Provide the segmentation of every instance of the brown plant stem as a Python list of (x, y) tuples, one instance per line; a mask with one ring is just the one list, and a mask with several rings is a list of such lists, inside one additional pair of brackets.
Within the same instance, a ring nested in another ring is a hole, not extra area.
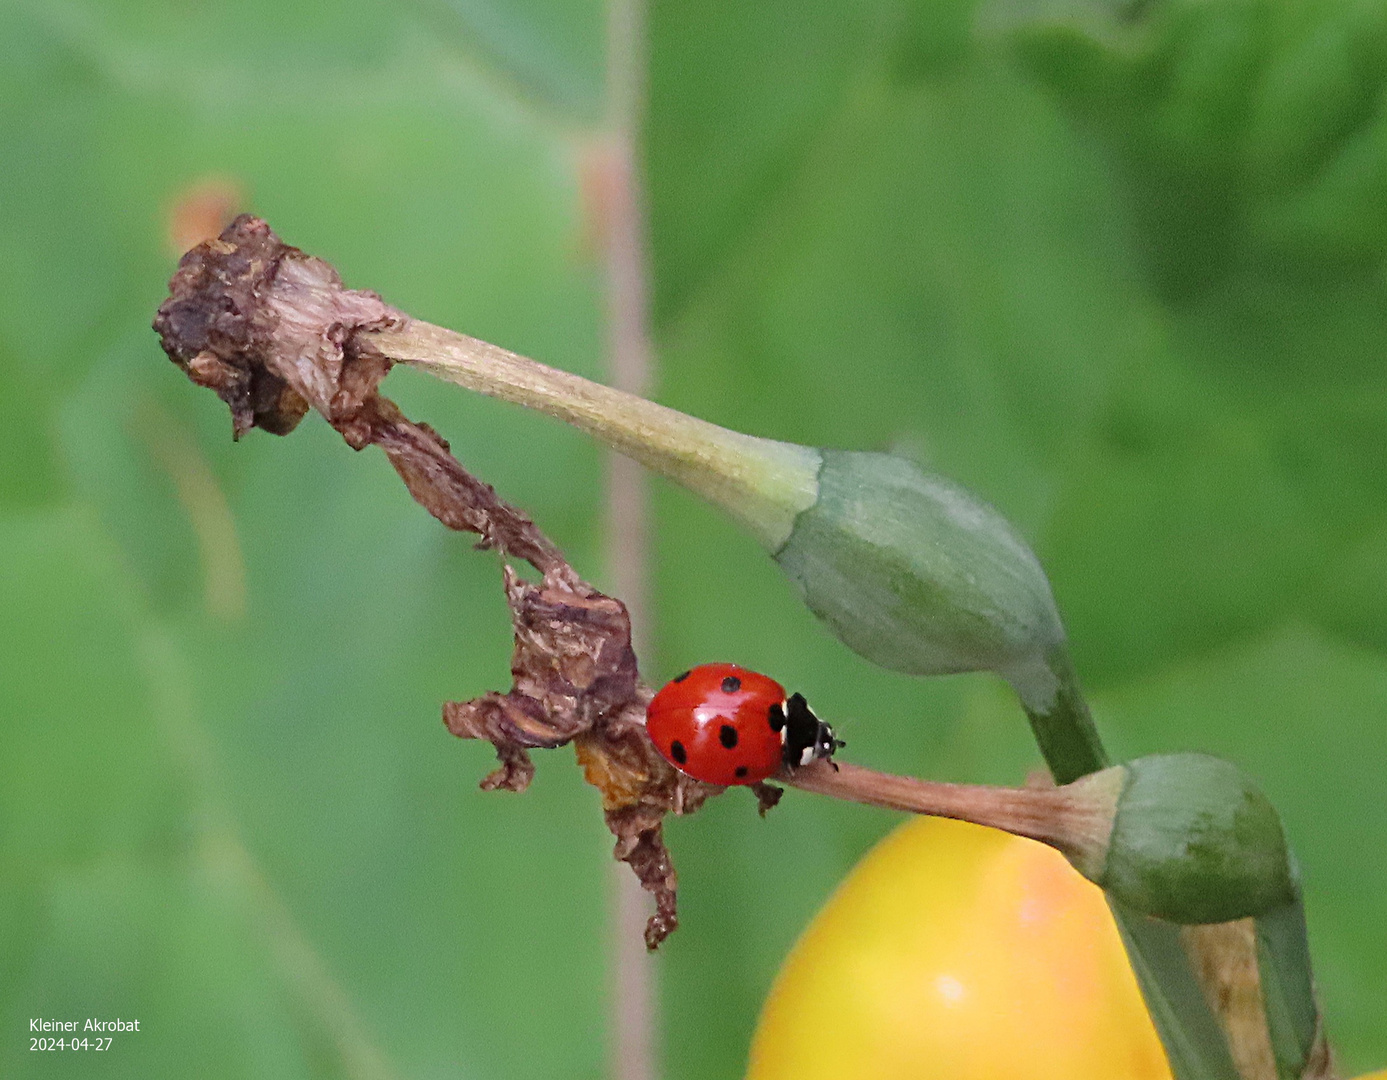
[(832, 763), (820, 761), (781, 775), (780, 779), (798, 789), (883, 808), (971, 822), (1035, 840), (1056, 848), (1077, 864), (1091, 864), (1094, 852), (1104, 850), (1111, 831), (1121, 777), (1115, 774), (1099, 774), (1062, 787), (1027, 787), (1017, 788), (947, 783), (885, 773), (848, 763)]
[[(648, 327), (648, 278), (645, 241), (645, 218), (636, 147), (644, 97), (644, 0), (607, 0), (607, 120), (610, 133), (589, 151), (585, 162), (590, 230), (600, 244), (605, 280), (609, 377), (616, 390), (638, 396), (645, 395), (654, 363)], [(611, 945), (610, 1068), (613, 1080), (654, 1080), (659, 1074), (659, 1018), (657, 974), (651, 957), (639, 946), (640, 933), (647, 920), (648, 896), (630, 874), (613, 874)], [(648, 500), (644, 471), (632, 458), (607, 450), (607, 558), (613, 594), (624, 598), (631, 620), (632, 643), (638, 655), (646, 655), (650, 637)]]
[(1223, 1029), (1239, 1075), (1246, 1080), (1277, 1080), (1277, 1065), (1266, 1021), (1265, 1005), (1259, 969), (1255, 918), (1247, 918), (1232, 922), (1182, 927), (1180, 935), (1209, 1004)]

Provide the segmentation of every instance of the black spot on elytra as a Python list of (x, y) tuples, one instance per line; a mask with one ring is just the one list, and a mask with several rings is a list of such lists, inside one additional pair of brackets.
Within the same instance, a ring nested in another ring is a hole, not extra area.
[(691, 670), (687, 670), (677, 676), (671, 681), (678, 684), (688, 678), (691, 673)]
[(721, 687), (722, 691), (729, 694), (737, 692), (741, 687), (741, 681), (738, 677), (732, 676), (727, 676), (722, 680)]
[(736, 747), (738, 743), (738, 733), (735, 727), (724, 723), (720, 728), (719, 735), (719, 740), (724, 747), (730, 750)]
[(671, 746), (671, 754), (676, 762), (681, 765), (685, 764), (687, 760), (687, 756), (686, 749), (680, 740), (674, 740)]
[(781, 704), (777, 703), (770, 706), (769, 711), (769, 723), (772, 730), (778, 733), (782, 730), (785, 724), (785, 715)]
[(743, 778), (747, 776), (748, 772), (748, 768), (745, 766), (740, 766), (735, 769), (735, 775), (739, 778)]

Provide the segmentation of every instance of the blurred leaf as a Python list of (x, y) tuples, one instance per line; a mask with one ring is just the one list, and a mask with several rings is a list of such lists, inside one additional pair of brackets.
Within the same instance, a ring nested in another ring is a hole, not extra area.
[(1188, 296), (1240, 263), (1272, 257), (1290, 264), (1378, 264), (1387, 238), (1387, 216), (1381, 196), (1387, 188), (1387, 122), (1378, 106), (1387, 80), (1387, 12), (1378, 4), (1261, 0), (1098, 2), (1091, 0), (1001, 0), (992, 4), (993, 19), (1025, 63), (1112, 152), (1130, 183), (1146, 264), (1167, 294)]
[(1316, 617), (1325, 625), (1349, 639), (1381, 652), (1387, 652), (1387, 523), (1379, 520), (1357, 542), (1350, 545), (1327, 567), (1323, 576), (1304, 597), (1304, 608), (1307, 614)]
[[(211, 823), (198, 817), (186, 761), (173, 749), (168, 725), (188, 719), (171, 715), (170, 696), (179, 693), (149, 656), (151, 627), (143, 621), (117, 559), (88, 513), (63, 512), (0, 520), (0, 542), (7, 554), (0, 577), (0, 652), (6, 657), (5, 752), (0, 770), (3, 933), (0, 937), (0, 1009), (10, 1030), (25, 1031), (28, 1018), (141, 1020), (141, 1033), (119, 1034), (107, 1062), (112, 1076), (150, 1076), (188, 1069), (205, 1076), (293, 1075), (302, 1050), (278, 1000), (282, 994), (263, 947), (246, 933), (242, 896), (214, 876), (200, 856), (200, 832)], [(10, 1040), (0, 1051), (0, 1069), (13, 1076), (69, 1076), (70, 1055), (29, 1053), (27, 1041)]]
[(531, 89), (547, 103), (571, 118), (596, 122), (600, 117), (604, 70), (604, 6), (598, 0), (414, 0), (421, 13), (436, 14), (436, 25), (449, 43), (467, 55), (485, 55), (499, 69), (498, 74)]
[(152, 691), (143, 675), (130, 600), (119, 593), (120, 567), (88, 516), (70, 512), (3, 519), (5, 640), (0, 648), (8, 670), (5, 776), (0, 792), (6, 803), (4, 841), (7, 864), (14, 868), (77, 865), (104, 851), (161, 852), (176, 847), (177, 789), (168, 773), (167, 755), (148, 719)]
[[(601, 307), (584, 247), (576, 163), (601, 107), (603, 13), (593, 0), (422, 0), (409, 9), (378, 3), (13, 2), (0, 47), (0, 460), (5, 657), (0, 852), (0, 994), (4, 1014), (137, 1010), (175, 1035), (130, 1039), (107, 1067), (133, 1075), (398, 1076), (592, 1077), (602, 1073), (609, 837), (566, 752), (543, 756), (534, 790), (516, 800), (475, 791), (490, 754), (444, 734), (437, 705), (505, 684), (510, 634), (494, 561), (424, 516), (377, 453), (353, 455), (321, 424), (231, 445), (225, 411), (166, 364), (147, 328), (171, 267), (169, 210), (208, 177), (239, 188), (283, 235), (409, 311), (586, 374), (601, 373)], [(1379, 4), (1160, 1), (1122, 18), (1100, 4), (1048, 21), (971, 0), (868, 4), (652, 5), (646, 148), (663, 400), (733, 427), (814, 444), (901, 451), (983, 493), (1038, 545), (1117, 750), (1214, 750), (1247, 765), (1282, 807), (1305, 872), (1310, 931), (1330, 1029), (1351, 1070), (1387, 1056), (1371, 1007), (1383, 998), (1381, 814), (1371, 800), (1381, 745), (1385, 386)], [(873, 669), (826, 635), (753, 543), (682, 494), (657, 486), (657, 654), (642, 659), (651, 679), (714, 658), (760, 666), (811, 697), (864, 764), (961, 780), (1017, 781), (1037, 757), (1019, 708), (986, 677), (919, 681)], [(660, 957), (670, 1078), (737, 1075), (763, 993), (800, 926), (893, 816), (795, 794), (763, 823), (737, 791), (669, 830), (681, 877), (683, 926)], [(600, 581), (599, 454), (558, 426), (398, 371), (389, 391), (555, 536), (582, 570)], [(216, 561), (241, 561), (246, 618), (215, 605), (205, 587)], [(39, 1075), (67, 1064), (9, 1047), (0, 1072)], [(209, 548), (198, 515), (221, 499), (234, 538)]]
[(60, 495), (64, 487), (57, 455), (57, 438), (51, 426), (53, 402), (43, 382), (24, 369), (11, 354), (0, 349), (0, 460), (7, 464), (0, 472), (0, 508), (7, 509), (18, 506), (40, 506)]
[(646, 127), (647, 162), (652, 184), (651, 228), (658, 261), (654, 301), (658, 316), (671, 317), (718, 268), (737, 255), (747, 233), (776, 206), (810, 147), (823, 137), (830, 116), (850, 92), (861, 65), (873, 58), (868, 49), (881, 18), (882, 4), (843, 5), (827, 0), (746, 4), (731, 0), (700, 4), (658, 3), (650, 5), (650, 122)]

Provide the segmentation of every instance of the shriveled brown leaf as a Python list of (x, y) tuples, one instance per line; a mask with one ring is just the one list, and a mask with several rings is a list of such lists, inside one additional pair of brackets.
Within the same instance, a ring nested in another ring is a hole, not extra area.
[[(242, 214), (216, 239), (202, 243), (183, 256), (154, 322), (166, 353), (198, 384), (213, 390), (231, 409), (234, 438), (257, 426), (280, 436), (291, 431), (312, 406), (357, 450), (375, 444), (383, 450), (417, 502), (448, 528), (478, 534), (478, 545), (530, 563), (543, 575), (538, 585), (525, 582), (507, 564), (503, 581), (515, 631), (511, 690), (443, 705), (446, 728), (458, 737), (484, 739), (494, 745), (501, 766), (482, 780), (482, 788), (524, 791), (535, 771), (528, 751), (574, 743), (586, 777), (600, 791), (606, 822), (617, 839), (615, 856), (628, 863), (657, 903), (644, 937), (652, 950), (677, 926), (677, 878), (661, 833), (664, 814), (690, 812), (722, 789), (695, 782), (667, 765), (644, 732), (644, 714), (650, 691), (640, 680), (626, 607), (587, 584), (529, 517), (497, 496), (493, 488), (474, 477), (452, 456), (448, 443), (427, 425), (413, 422), (377, 391), (392, 362), (371, 347), (369, 332), (410, 321), (373, 292), (346, 289), (332, 266), (283, 243), (262, 220)], [(763, 811), (778, 798), (778, 789), (761, 784), (757, 793)]]

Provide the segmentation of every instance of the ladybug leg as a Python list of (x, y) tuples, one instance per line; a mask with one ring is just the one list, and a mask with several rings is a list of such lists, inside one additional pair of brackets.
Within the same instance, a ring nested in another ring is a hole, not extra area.
[(774, 808), (780, 800), (784, 792), (783, 788), (763, 782), (758, 782), (750, 785), (758, 801), (758, 809), (760, 816), (764, 818), (770, 809)]

